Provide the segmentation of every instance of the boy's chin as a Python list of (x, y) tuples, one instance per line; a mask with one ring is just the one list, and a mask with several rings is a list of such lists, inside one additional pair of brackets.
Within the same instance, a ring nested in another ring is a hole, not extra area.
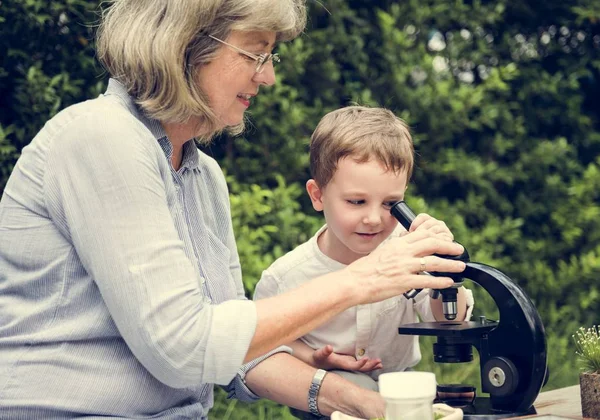
[(377, 246), (361, 247), (351, 248), (349, 249), (355, 254), (361, 257), (369, 255), (369, 254), (375, 250), (379, 244), (377, 244)]

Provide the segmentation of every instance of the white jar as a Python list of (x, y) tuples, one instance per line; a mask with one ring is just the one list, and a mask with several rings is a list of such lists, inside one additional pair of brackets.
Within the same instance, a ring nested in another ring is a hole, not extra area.
[(398, 372), (386, 373), (379, 376), (379, 392), (386, 402), (386, 420), (433, 420), (433, 403), (436, 393), (436, 382), (434, 373), (426, 372)]

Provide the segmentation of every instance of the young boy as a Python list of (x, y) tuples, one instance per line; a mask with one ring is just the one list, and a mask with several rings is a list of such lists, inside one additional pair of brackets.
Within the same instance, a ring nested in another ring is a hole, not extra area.
[[(352, 106), (332, 111), (322, 119), (311, 137), (310, 154), (310, 166), (312, 177), (305, 185), (315, 210), (323, 212), (326, 223), (311, 239), (277, 260), (264, 272), (255, 290), (254, 300), (282, 293), (323, 274), (339, 270), (372, 251), (390, 236), (399, 236), (407, 233), (390, 213), (391, 204), (403, 199), (413, 168), (413, 144), (408, 128), (404, 122), (387, 109)], [(428, 291), (424, 290), (413, 299), (408, 300), (403, 295), (378, 303), (351, 308), (300, 339), (290, 344), (296, 357), (315, 367), (336, 372), (366, 388), (377, 390), (376, 380), (381, 373), (406, 370), (416, 365), (421, 357), (417, 336), (398, 335), (398, 325), (417, 322), (417, 313), (421, 321), (444, 320), (440, 299), (430, 299)], [(422, 213), (414, 221), (410, 230), (428, 230), (445, 240), (452, 240), (453, 236), (444, 223)], [(462, 287), (459, 291), (457, 320), (465, 319), (467, 295), (471, 295)]]

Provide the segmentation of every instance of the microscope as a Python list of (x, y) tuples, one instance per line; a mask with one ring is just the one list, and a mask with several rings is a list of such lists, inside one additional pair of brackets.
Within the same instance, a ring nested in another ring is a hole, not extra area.
[[(432, 292), (432, 299), (437, 294), (441, 295), (444, 314), (447, 321), (406, 324), (399, 327), (399, 334), (437, 336), (437, 342), (433, 345), (434, 361), (438, 363), (462, 363), (473, 361), (473, 346), (478, 350), (480, 363), (481, 390), (490, 397), (478, 397), (466, 400), (457, 396), (462, 392), (474, 391), (474, 387), (459, 385), (438, 385), (438, 401), (463, 409), (464, 420), (479, 419), (489, 420), (536, 414), (533, 404), (547, 378), (547, 354), (544, 328), (540, 317), (534, 305), (522, 289), (501, 271), (481, 263), (471, 262), (466, 250), (460, 257), (437, 255), (442, 258), (459, 259), (467, 264), (463, 273), (425, 273), (436, 276), (451, 277), (455, 282), (454, 287)], [(455, 322), (457, 289), (462, 283), (464, 277), (478, 284), (492, 297), (499, 311), (499, 321), (489, 320), (482, 316), (476, 321)], [(392, 205), (391, 213), (407, 230), (416, 216), (403, 200)], [(404, 295), (408, 298), (416, 296), (421, 290), (414, 290)], [(452, 397), (443, 398), (444, 391)]]

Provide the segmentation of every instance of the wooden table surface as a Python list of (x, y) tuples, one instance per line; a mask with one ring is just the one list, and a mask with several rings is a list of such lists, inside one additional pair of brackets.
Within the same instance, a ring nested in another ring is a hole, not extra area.
[[(581, 408), (580, 387), (577, 385), (568, 387), (540, 393), (534, 404), (538, 415), (552, 415), (575, 419), (583, 420)], [(529, 416), (523, 418), (530, 418), (534, 419), (538, 416)]]

